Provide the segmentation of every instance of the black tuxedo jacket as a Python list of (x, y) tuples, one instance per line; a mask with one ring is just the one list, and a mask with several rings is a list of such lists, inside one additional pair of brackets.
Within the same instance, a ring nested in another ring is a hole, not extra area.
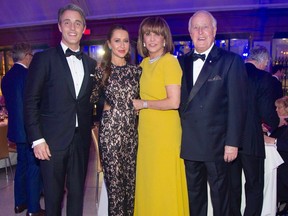
[(247, 75), (243, 61), (239, 55), (221, 49), (214, 45), (208, 56), (196, 82), (191, 91), (187, 87), (193, 82), (193, 59), (192, 57), (193, 51), (179, 58), (179, 61), (183, 71), (181, 93), (181, 101), (180, 110), (182, 129), (182, 138), (181, 157), (188, 160), (199, 161), (212, 161), (223, 160), (225, 145), (240, 147), (246, 111), (246, 104), (247, 90), (246, 86), (247, 82)]
[(275, 99), (275, 101), (280, 98), (283, 97), (283, 92), (281, 80), (280, 82), (276, 77), (272, 76), (271, 83), (272, 81), (272, 87), (271, 91), (274, 91)]
[(240, 152), (244, 154), (249, 155), (260, 157), (265, 157), (265, 150), (263, 133), (261, 125), (263, 121), (267, 126), (268, 124), (272, 131), (277, 128), (279, 123), (279, 119), (274, 105), (275, 99), (275, 95), (273, 90), (272, 77), (268, 72), (261, 70), (257, 69), (252, 63), (245, 63), (248, 76), (248, 93), (247, 107), (248, 107), (246, 123), (243, 138), (242, 148)]
[(92, 107), (90, 103), (90, 96), (92, 91), (93, 81), (91, 74), (94, 74), (96, 61), (86, 55), (83, 55), (84, 77), (80, 91), (77, 99), (71, 73), (61, 45), (57, 47), (49, 49), (35, 54), (31, 63), (29, 69), (25, 91), (25, 103), (24, 107), (25, 117), (25, 125), (30, 143), (43, 137), (51, 149), (61, 150), (66, 148), (72, 140), (75, 131), (76, 115), (77, 113), (79, 131), (83, 139), (83, 145), (89, 146), (91, 141)]
[[(277, 150), (280, 154), (285, 163), (286, 167), (288, 166), (288, 126), (285, 125), (278, 128), (274, 131), (271, 133), (270, 137), (278, 138), (277, 139)], [(285, 181), (287, 182), (287, 178), (285, 177)], [(285, 176), (287, 175), (287, 173), (286, 172)], [(284, 191), (283, 191), (284, 193), (286, 192)], [(286, 195), (287, 197), (287, 192)]]
[(1, 85), (2, 92), (4, 96), (7, 110), (9, 115), (8, 133), (7, 135), (10, 141), (17, 143), (27, 143), (27, 139), (24, 127), (23, 103), (24, 87), (28, 70), (28, 69), (23, 66), (19, 64), (14, 64), (12, 68), (5, 75), (2, 80)]
[[(288, 126), (284, 125), (284, 126), (279, 127), (270, 134), (270, 137), (277, 138), (277, 150), (283, 152), (287, 152), (288, 154)], [(288, 162), (288, 158), (286, 158), (285, 162)]]

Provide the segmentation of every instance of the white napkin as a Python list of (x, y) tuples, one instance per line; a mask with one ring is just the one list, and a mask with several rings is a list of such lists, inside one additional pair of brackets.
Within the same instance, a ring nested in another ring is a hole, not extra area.
[(264, 194), (263, 206), (261, 216), (275, 216), (277, 211), (277, 170), (278, 166), (282, 164), (284, 162), (277, 150), (276, 146), (275, 145), (267, 144), (265, 142), (265, 151), (266, 155), (265, 164), (264, 187), (263, 196)]

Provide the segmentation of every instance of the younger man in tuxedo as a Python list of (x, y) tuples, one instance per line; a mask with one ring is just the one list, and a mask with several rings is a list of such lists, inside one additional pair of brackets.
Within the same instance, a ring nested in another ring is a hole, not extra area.
[(45, 198), (46, 216), (61, 216), (61, 205), (64, 193), (65, 185), (67, 192), (67, 215), (72, 216), (81, 216), (83, 212), (84, 185), (86, 176), (91, 138), (92, 112), (92, 104), (90, 104), (90, 97), (93, 85), (93, 77), (96, 61), (84, 54), (80, 53), (80, 41), (86, 28), (85, 16), (83, 10), (74, 4), (70, 4), (58, 10), (58, 27), (63, 36), (61, 42), (57, 47), (49, 49), (35, 55), (31, 64), (29, 71), (25, 94), (25, 124), (30, 142), (33, 143), (34, 154), (40, 161), (41, 172), (43, 176)]

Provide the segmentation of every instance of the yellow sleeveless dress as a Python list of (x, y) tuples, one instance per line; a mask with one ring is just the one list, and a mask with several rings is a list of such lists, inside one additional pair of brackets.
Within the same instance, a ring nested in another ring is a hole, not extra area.
[[(189, 210), (187, 189), (184, 162), (180, 157), (181, 133), (180, 117), (177, 110), (169, 110), (165, 111), (149, 109), (142, 109), (139, 114), (139, 125), (138, 129), (139, 135), (138, 153), (136, 167), (136, 188), (134, 216), (189, 216)], [(140, 81), (140, 93), (141, 99), (148, 100), (160, 100), (167, 97), (165, 86), (173, 84), (180, 85), (182, 73), (178, 60), (170, 54), (166, 54), (154, 63), (149, 63), (149, 58), (145, 58), (141, 64), (143, 70)]]

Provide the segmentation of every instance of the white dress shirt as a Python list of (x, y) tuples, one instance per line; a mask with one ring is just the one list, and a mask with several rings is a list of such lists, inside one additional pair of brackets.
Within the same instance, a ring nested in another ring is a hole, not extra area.
[(195, 53), (200, 54), (205, 54), (205, 59), (204, 61), (201, 59), (200, 58), (193, 62), (193, 86), (194, 86), (199, 75), (206, 60), (211, 50), (214, 45), (213, 43), (212, 45), (209, 49), (202, 53), (198, 53), (195, 49), (194, 51)]
[[(71, 73), (73, 79), (76, 97), (77, 98), (79, 94), (82, 84), (84, 76), (84, 69), (82, 61), (82, 58), (80, 61), (76, 56), (72, 55), (68, 57), (66, 57)], [(37, 145), (46, 142), (44, 138), (42, 138), (33, 142), (32, 148), (33, 148)], [(64, 52), (65, 53), (68, 48), (61, 40), (61, 45)], [(78, 127), (78, 118), (76, 113), (75, 120), (75, 127)], [(77, 50), (71, 50), (76, 52), (80, 50), (79, 49)]]

